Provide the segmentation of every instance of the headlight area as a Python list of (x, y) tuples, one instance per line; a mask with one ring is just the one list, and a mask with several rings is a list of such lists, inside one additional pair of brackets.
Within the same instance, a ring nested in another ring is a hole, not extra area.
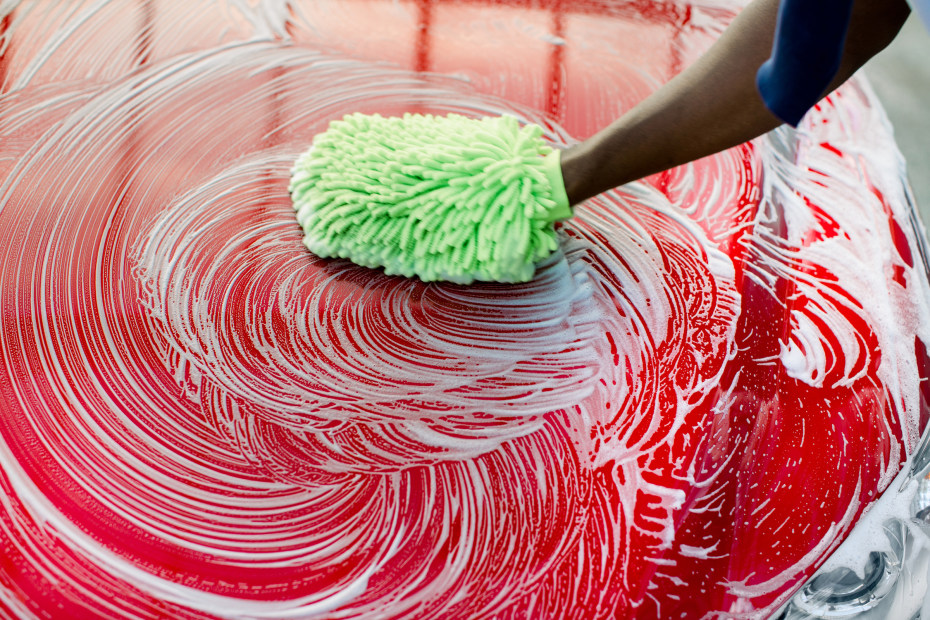
[(930, 435), (926, 431), (918, 447), (905, 467), (880, 498), (860, 519), (849, 536), (835, 551), (821, 568), (774, 617), (778, 620), (822, 619), (827, 620), (853, 619), (860, 620), (914, 620), (930, 617), (930, 598), (927, 593), (930, 582), (930, 448)]

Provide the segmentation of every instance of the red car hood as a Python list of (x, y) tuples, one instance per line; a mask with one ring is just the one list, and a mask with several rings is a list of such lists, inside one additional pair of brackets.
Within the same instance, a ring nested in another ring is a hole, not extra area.
[(0, 361), (0, 608), (10, 615), (462, 618), (765, 617), (781, 607), (838, 546), (913, 454), (927, 420), (928, 288), (920, 235), (889, 126), (868, 85), (856, 79), (826, 99), (801, 125), (592, 199), (561, 225), (562, 247), (526, 285), (430, 285), (307, 254), (286, 193), (290, 164), (328, 122), (349, 112), (507, 114), (543, 125), (554, 145), (568, 144), (593, 134), (691, 62), (717, 37), (742, 4), (586, 1), (352, 0), (203, 3), (34, 3), (0, 16), (0, 190), (2, 350)]

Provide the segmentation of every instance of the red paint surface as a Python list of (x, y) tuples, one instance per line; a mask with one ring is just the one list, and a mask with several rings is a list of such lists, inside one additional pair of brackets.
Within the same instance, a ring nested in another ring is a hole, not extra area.
[[(633, 617), (671, 617), (773, 610), (816, 569), (901, 465), (913, 440), (899, 385), (881, 373), (881, 326), (841, 278), (800, 250), (855, 231), (809, 197), (805, 205), (816, 225), (802, 241), (789, 238), (786, 221), (760, 217), (763, 174), (756, 143), (650, 178), (643, 192), (619, 191), (585, 205), (588, 215), (565, 225), (566, 255), (587, 276), (599, 306), (579, 340), (458, 387), (433, 392), (390, 365), (415, 362), (423, 383), (472, 368), (468, 353), (427, 340), (518, 343), (541, 295), (534, 287), (432, 287), (305, 254), (286, 191), (288, 162), (332, 119), (349, 112), (530, 111), (564, 140), (584, 139), (699, 56), (736, 11), (660, 2), (323, 1), (294, 4), (265, 41), (234, 45), (263, 34), (232, 8), (188, 3), (116, 3), (98, 11), (40, 3), (0, 20), (8, 48), (0, 58), (0, 229), (7, 232), (0, 255), (2, 470), (0, 474), (0, 585), (5, 614), (53, 617), (210, 617), (233, 612), (249, 618), (246, 601), (295, 607), (345, 590), (369, 571), (366, 586), (319, 617)], [(172, 299), (177, 315), (153, 304), (138, 266), (140, 248), (158, 237), (151, 226), (178, 205), (191, 205), (189, 273), (163, 273), (192, 297)], [(857, 358), (830, 322), (815, 324), (828, 346), (822, 387), (790, 377), (778, 358), (799, 313), (823, 302), (804, 293), (810, 282), (836, 305), (859, 346)], [(578, 402), (540, 415), (509, 416), (504, 405), (536, 390), (543, 374), (557, 392), (577, 382)], [(901, 263), (887, 286), (905, 288), (915, 233), (890, 206), (883, 227)], [(856, 138), (813, 142), (810, 147), (883, 201), (882, 191), (843, 149)], [(513, 433), (494, 449), (441, 448), (406, 433), (408, 421), (468, 444), (474, 438)], [(707, 266), (711, 249), (729, 257), (735, 275), (721, 279)], [(642, 304), (633, 286), (652, 270), (655, 264), (655, 301)], [(373, 86), (342, 65), (329, 72), (325, 59), (362, 61)], [(449, 409), (473, 393), (490, 399), (485, 409)], [(583, 346), (591, 355), (556, 374), (551, 368)], [(797, 251), (801, 260), (769, 261), (773, 249)], [(320, 378), (338, 375), (360, 391), (336, 389)], [(261, 403), (237, 388), (238, 382), (269, 398)], [(276, 358), (254, 345), (275, 341)], [(407, 388), (409, 399), (377, 398)], [(849, 100), (853, 116), (870, 104)], [(295, 325), (319, 330), (305, 339)]]

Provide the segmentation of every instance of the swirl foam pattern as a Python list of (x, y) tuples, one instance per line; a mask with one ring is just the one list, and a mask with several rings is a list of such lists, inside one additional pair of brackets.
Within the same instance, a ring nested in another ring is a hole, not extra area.
[(604, 125), (698, 54), (740, 7), (719, 2), (632, 8), (625, 3), (330, 2), (308, 2), (16, 3), (0, 20), (0, 225), (8, 238), (0, 247), (0, 613), (10, 617), (357, 618), (667, 617), (689, 613), (770, 614), (821, 563), (900, 468), (925, 424), (918, 353), (927, 339), (927, 285), (897, 152), (868, 87), (854, 82), (825, 103), (799, 132), (785, 131), (591, 200), (560, 228), (561, 247), (526, 285), (424, 284), (307, 253), (287, 194), (288, 170), (314, 134), (347, 113), (509, 114), (544, 127), (553, 145), (564, 145)]

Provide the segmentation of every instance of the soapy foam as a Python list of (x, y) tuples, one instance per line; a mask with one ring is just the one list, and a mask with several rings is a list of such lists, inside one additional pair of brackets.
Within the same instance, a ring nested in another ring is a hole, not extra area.
[[(46, 20), (56, 38), (18, 43), (0, 118), (0, 220), (12, 237), (0, 259), (4, 312), (1, 536), (11, 552), (0, 564), (5, 580), (28, 574), (4, 595), (38, 611), (60, 603), (76, 614), (270, 617), (396, 615), (475, 616), (565, 613), (579, 617), (672, 613), (703, 588), (746, 617), (767, 616), (827, 556), (917, 443), (913, 335), (927, 334), (925, 273), (902, 255), (888, 222), (898, 222), (912, 248), (898, 162), (868, 87), (854, 83), (798, 136), (784, 132), (592, 200), (561, 228), (562, 248), (526, 286), (460, 288), (390, 278), (340, 261), (316, 261), (303, 250), (286, 191), (288, 164), (329, 120), (350, 111), (401, 112), (414, 100), (421, 111), (512, 115), (543, 125), (556, 146), (616, 113), (614, 107), (558, 123), (518, 97), (495, 96), (492, 78), (425, 76), (317, 44), (309, 15), (329, 5), (224, 4), (225, 18), (199, 5), (169, 15), (179, 26), (141, 46), (135, 60), (77, 53), (123, 10), (105, 3), (31, 9), (15, 16), (18, 29)], [(692, 54), (722, 28), (721, 6), (699, 5), (681, 48)], [(837, 483), (811, 498), (793, 472), (829, 472)], [(781, 554), (757, 553), (769, 542), (804, 541)], [(635, 96), (601, 79), (610, 101)], [(770, 333), (772, 316), (791, 320)], [(667, 79), (664, 66), (646, 81)], [(856, 156), (867, 138), (870, 158)]]

